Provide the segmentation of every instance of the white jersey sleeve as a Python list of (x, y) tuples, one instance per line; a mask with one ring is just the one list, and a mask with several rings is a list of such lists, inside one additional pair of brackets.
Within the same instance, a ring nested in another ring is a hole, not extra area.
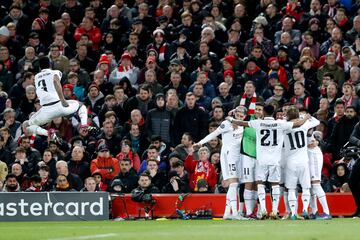
[(256, 120), (250, 120), (248, 123), (249, 127), (257, 129), (257, 127), (258, 129), (260, 125), (260, 121), (255, 119)]
[(289, 130), (293, 128), (293, 122), (282, 121), (278, 121), (282, 130), (284, 131)]
[(320, 123), (321, 122), (317, 119), (313, 117), (311, 117), (311, 118), (307, 120), (304, 124), (304, 127), (308, 129), (311, 129), (319, 125)]
[(227, 121), (223, 121), (218, 128), (209, 134), (200, 141), (198, 142), (203, 145), (204, 144), (210, 141), (220, 135), (231, 130), (232, 128), (232, 126), (230, 122), (226, 120)]

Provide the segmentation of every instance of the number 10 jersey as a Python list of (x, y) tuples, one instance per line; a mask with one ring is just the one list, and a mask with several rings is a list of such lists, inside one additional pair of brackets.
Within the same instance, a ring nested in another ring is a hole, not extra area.
[(62, 74), (60, 71), (56, 70), (47, 69), (43, 69), (42, 71), (35, 75), (35, 84), (37, 97), (38, 97), (40, 101), (40, 105), (49, 104), (47, 103), (55, 102), (60, 100), (55, 88), (54, 81), (54, 75), (58, 75), (59, 79), (61, 79)]

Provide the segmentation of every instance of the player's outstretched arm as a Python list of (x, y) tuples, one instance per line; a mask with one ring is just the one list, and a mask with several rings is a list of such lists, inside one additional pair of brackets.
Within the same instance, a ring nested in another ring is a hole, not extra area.
[(235, 119), (232, 117), (226, 117), (226, 120), (230, 121), (230, 122), (239, 126), (249, 127), (248, 121), (244, 121), (236, 119)]
[(294, 120), (293, 128), (299, 127), (303, 125), (307, 120), (311, 118), (311, 115), (307, 114), (303, 119), (299, 119), (295, 121)]
[(55, 88), (61, 102), (64, 107), (68, 107), (69, 105), (66, 101), (63, 94), (62, 87), (61, 85), (59, 76), (55, 74), (54, 77), (53, 81), (54, 83)]

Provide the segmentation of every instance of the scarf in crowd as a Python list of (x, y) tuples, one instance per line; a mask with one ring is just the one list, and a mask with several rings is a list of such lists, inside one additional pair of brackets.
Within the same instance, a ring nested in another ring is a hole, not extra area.
[(345, 107), (351, 106), (353, 101), (353, 96), (350, 96), (347, 100), (344, 95), (343, 97), (342, 95), (341, 99), (345, 102)]
[(131, 63), (128, 67), (127, 65), (126, 67), (121, 64), (120, 64), (118, 68), (118, 71), (121, 72), (126, 72), (132, 69), (133, 67), (133, 66)]
[[(277, 71), (279, 82), (283, 85), (286, 90), (288, 90), (288, 81), (286, 71), (284, 67), (282, 66), (281, 65), (278, 71)], [(268, 73), (269, 76), (272, 72), (272, 71), (276, 71), (271, 69)]]
[[(250, 115), (254, 114), (256, 105), (257, 98), (256, 93), (254, 93), (251, 99), (250, 106), (249, 104), (248, 110), (248, 114)], [(246, 106), (246, 93), (243, 93), (242, 97), (240, 101), (240, 106), (245, 106), (246, 108), (245, 104)]]
[(158, 55), (159, 62), (163, 62), (165, 59), (165, 52), (167, 47), (167, 43), (165, 42), (163, 43), (162, 44), (159, 49), (159, 57)]
[(291, 98), (291, 102), (294, 106), (295, 105), (298, 103), (302, 104), (304, 109), (308, 109), (310, 104), (310, 97), (306, 96), (302, 97), (304, 98), (299, 97), (295, 97), (295, 96)]

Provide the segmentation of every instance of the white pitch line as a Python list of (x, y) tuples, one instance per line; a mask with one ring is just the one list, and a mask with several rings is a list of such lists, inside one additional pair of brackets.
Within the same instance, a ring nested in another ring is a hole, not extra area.
[(97, 239), (111, 237), (118, 235), (114, 233), (108, 233), (110, 234), (106, 234), (90, 235), (74, 237), (55, 238), (48, 239), (51, 240), (80, 240), (93, 239)]

